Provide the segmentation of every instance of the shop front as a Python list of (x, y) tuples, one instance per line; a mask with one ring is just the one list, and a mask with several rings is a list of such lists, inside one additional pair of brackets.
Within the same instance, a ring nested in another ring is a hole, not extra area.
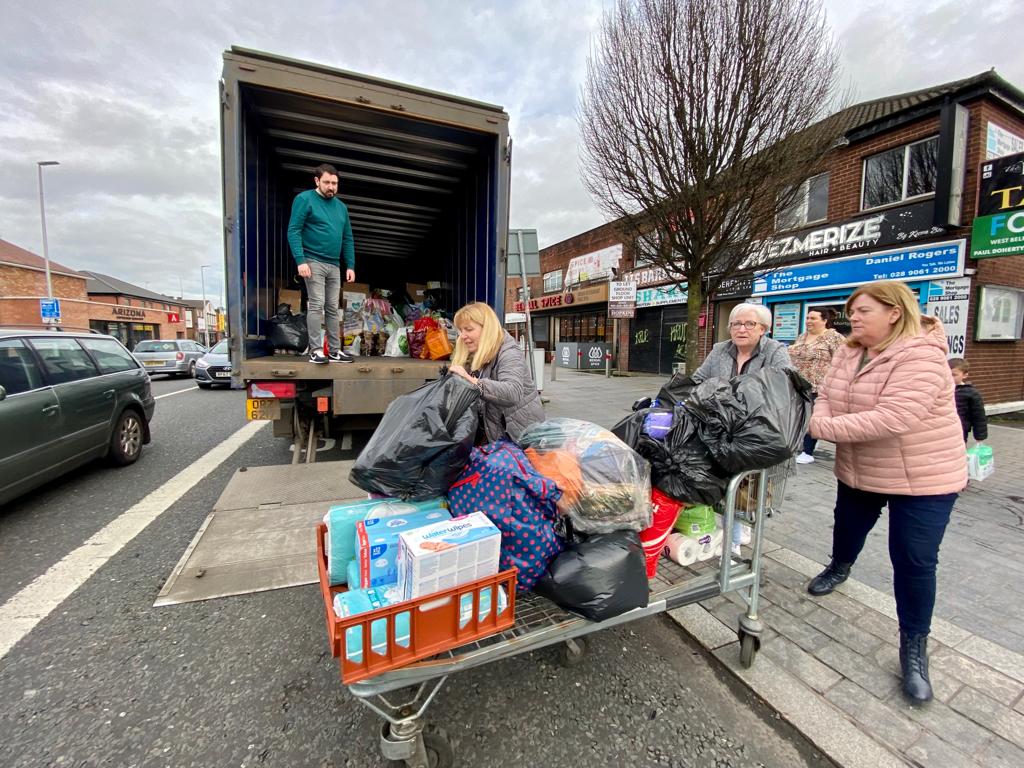
[[(584, 344), (602, 343), (610, 347), (613, 343), (613, 322), (608, 316), (608, 282), (602, 282), (573, 288), (559, 293), (530, 299), (529, 305), (535, 344), (549, 350), (559, 350), (559, 343)], [(526, 304), (522, 301), (513, 303), (512, 312), (519, 313), (525, 312)]]
[(687, 314), (687, 291), (675, 285), (644, 288), (638, 288), (636, 300), (636, 314), (631, 323), (629, 339), (629, 369), (633, 371), (668, 375), (686, 363), (685, 349)]
[(167, 312), (117, 304), (109, 304), (101, 302), (91, 302), (89, 312), (89, 328), (100, 333), (108, 334), (116, 338), (131, 351), (139, 342), (148, 339), (174, 338), (183, 336), (180, 312)]
[(963, 354), (966, 342), (970, 279), (965, 276), (965, 240), (957, 239), (874, 251), (780, 268), (755, 275), (752, 300), (763, 302), (773, 313), (772, 337), (789, 345), (805, 330), (806, 313), (810, 310), (834, 310), (836, 314), (835, 328), (842, 333), (849, 334), (849, 323), (845, 315), (845, 302), (858, 286), (882, 280), (897, 280), (906, 283), (918, 298), (922, 311), (942, 317), (947, 331), (952, 355)]

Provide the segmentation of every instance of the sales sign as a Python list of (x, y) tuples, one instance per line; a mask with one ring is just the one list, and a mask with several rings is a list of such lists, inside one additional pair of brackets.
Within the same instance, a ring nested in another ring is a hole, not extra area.
[(851, 287), (882, 280), (895, 280), (910, 282), (962, 276), (964, 268), (965, 240), (961, 239), (924, 245), (879, 251), (848, 257), (814, 262), (759, 272), (755, 274), (753, 296), (763, 296)]
[(949, 350), (948, 357), (963, 357), (965, 351), (970, 285), (970, 278), (957, 278), (931, 282), (926, 308), (926, 315), (937, 317), (942, 321), (946, 333)]

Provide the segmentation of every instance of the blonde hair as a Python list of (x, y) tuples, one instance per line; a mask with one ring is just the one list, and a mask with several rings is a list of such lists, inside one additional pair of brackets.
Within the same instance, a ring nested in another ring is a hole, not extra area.
[[(867, 296), (890, 308), (900, 309), (900, 316), (893, 325), (890, 332), (876, 348), (881, 351), (900, 339), (920, 335), (922, 326), (922, 318), (918, 301), (911, 290), (903, 282), (889, 281), (879, 281), (861, 286), (854, 291), (844, 306), (848, 316), (852, 305), (859, 296)], [(859, 342), (851, 339), (846, 343), (852, 346), (860, 346)]]
[[(479, 371), (485, 365), (494, 360), (504, 340), (505, 332), (494, 310), (487, 303), (475, 302), (462, 307), (454, 316), (453, 323), (457, 329), (468, 323), (479, 325), (482, 329), (478, 347), (468, 368), (473, 371)], [(469, 358), (469, 352), (466, 348), (460, 332), (450, 361), (454, 365), (460, 365), (465, 367)]]

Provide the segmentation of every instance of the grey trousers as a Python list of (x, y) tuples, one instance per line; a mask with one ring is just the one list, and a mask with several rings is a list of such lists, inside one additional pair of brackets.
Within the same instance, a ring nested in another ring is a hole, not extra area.
[(340, 266), (311, 260), (307, 262), (311, 270), (311, 277), (304, 278), (307, 290), (307, 322), (310, 350), (323, 349), (323, 331), (322, 326), (326, 325), (328, 348), (331, 353), (342, 350), (339, 335), (339, 302), (341, 286), (341, 277)]

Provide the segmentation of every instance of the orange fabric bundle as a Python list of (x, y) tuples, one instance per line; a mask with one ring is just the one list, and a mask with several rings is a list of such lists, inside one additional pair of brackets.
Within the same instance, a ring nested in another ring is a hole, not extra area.
[(583, 482), (579, 462), (573, 454), (563, 450), (549, 450), (542, 453), (533, 448), (527, 448), (524, 452), (537, 472), (546, 478), (552, 480), (562, 492), (562, 496), (558, 503), (559, 510), (564, 512), (576, 502), (583, 487)]

